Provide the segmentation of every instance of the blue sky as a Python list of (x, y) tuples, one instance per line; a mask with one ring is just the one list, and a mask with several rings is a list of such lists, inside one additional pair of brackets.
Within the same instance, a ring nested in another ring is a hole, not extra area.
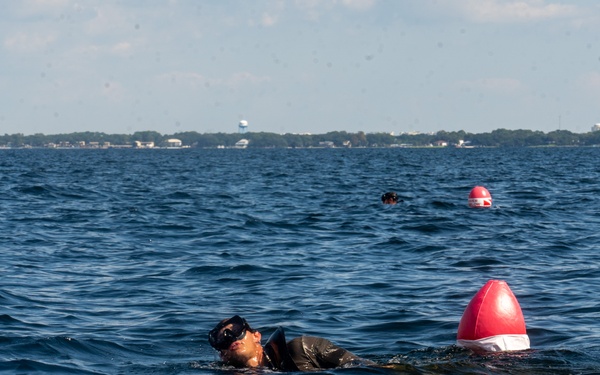
[(186, 131), (236, 133), (239, 120), (248, 120), (250, 131), (260, 132), (321, 134), (329, 131), (400, 132), (463, 131), (481, 133), (500, 128), (551, 131), (561, 129), (584, 134), (600, 121), (600, 1), (525, 0), (312, 0), (116, 1), (24, 0), (0, 2), (0, 134), (52, 134), (88, 131), (123, 133), (150, 130), (168, 134)]

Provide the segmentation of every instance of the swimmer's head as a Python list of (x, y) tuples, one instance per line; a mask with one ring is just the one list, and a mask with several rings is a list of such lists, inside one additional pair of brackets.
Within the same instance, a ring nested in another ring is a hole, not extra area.
[(381, 198), (383, 204), (389, 204), (393, 205), (397, 203), (398, 201), (398, 197), (396, 193), (394, 192), (387, 192), (382, 195)]
[(237, 315), (236, 315), (231, 318), (222, 320), (209, 333), (209, 341), (210, 345), (217, 350), (223, 350), (228, 348), (234, 342), (242, 339), (246, 336), (246, 331), (254, 332), (245, 319)]
[(216, 325), (209, 333), (209, 342), (211, 346), (219, 352), (219, 356), (225, 364), (240, 368), (249, 367), (257, 367), (263, 365), (263, 350), (261, 344), (261, 334), (256, 330), (252, 329), (244, 318), (237, 315), (231, 318), (223, 320)]

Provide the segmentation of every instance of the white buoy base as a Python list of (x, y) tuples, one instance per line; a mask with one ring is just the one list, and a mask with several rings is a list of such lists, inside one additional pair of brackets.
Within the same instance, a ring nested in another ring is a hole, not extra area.
[(465, 340), (461, 339), (457, 340), (457, 345), (474, 350), (483, 350), (491, 352), (508, 351), (513, 351), (526, 350), (530, 348), (530, 341), (528, 335), (524, 334), (519, 335), (500, 335), (492, 336), (476, 340)]

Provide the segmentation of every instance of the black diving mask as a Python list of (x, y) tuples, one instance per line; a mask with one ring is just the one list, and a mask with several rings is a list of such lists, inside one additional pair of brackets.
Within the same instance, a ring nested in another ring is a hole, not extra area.
[[(250, 327), (245, 319), (237, 315), (236, 315), (231, 318), (221, 322), (209, 332), (209, 342), (212, 347), (219, 351), (228, 349), (233, 342), (244, 339), (247, 330), (250, 330)], [(231, 327), (223, 329), (223, 328), (231, 324)]]

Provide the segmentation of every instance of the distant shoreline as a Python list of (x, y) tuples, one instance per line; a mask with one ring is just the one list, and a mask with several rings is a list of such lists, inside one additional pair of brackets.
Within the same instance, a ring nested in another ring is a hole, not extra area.
[(600, 147), (600, 145), (536, 145), (532, 146), (490, 146), (468, 147), (432, 146), (417, 146), (395, 147), (384, 146), (380, 147), (287, 147), (259, 147), (247, 148), (225, 147), (157, 147), (147, 148), (125, 147), (114, 146), (104, 147), (33, 147), (29, 146), (15, 147), (0, 147), (0, 152), (11, 150), (105, 150), (133, 150), (137, 151), (142, 150), (190, 150), (194, 149), (209, 150), (280, 150), (284, 149), (291, 150), (345, 150), (352, 149), (356, 150), (373, 149), (419, 149), (436, 150), (459, 149), (490, 149), (513, 148), (544, 148), (548, 149), (555, 148), (593, 148)]
[(586, 133), (575, 133), (565, 130), (558, 130), (547, 133), (539, 131), (498, 129), (491, 132), (474, 134), (461, 131), (450, 132), (442, 131), (435, 133), (405, 133), (396, 135), (392, 133), (367, 133), (363, 132), (351, 133), (339, 131), (322, 134), (281, 134), (261, 132), (233, 133), (209, 133), (185, 132), (165, 135), (152, 131), (143, 131), (130, 134), (109, 134), (97, 132), (85, 132), (50, 135), (38, 134), (26, 136), (22, 134), (0, 135), (0, 148), (10, 149), (25, 148), (69, 149), (74, 148), (96, 149), (121, 148), (144, 149), (155, 148), (159, 149), (200, 148), (232, 148), (236, 149), (253, 148), (443, 148), (451, 147), (460, 148), (503, 147), (556, 147), (595, 146), (600, 145), (600, 131), (593, 131)]

